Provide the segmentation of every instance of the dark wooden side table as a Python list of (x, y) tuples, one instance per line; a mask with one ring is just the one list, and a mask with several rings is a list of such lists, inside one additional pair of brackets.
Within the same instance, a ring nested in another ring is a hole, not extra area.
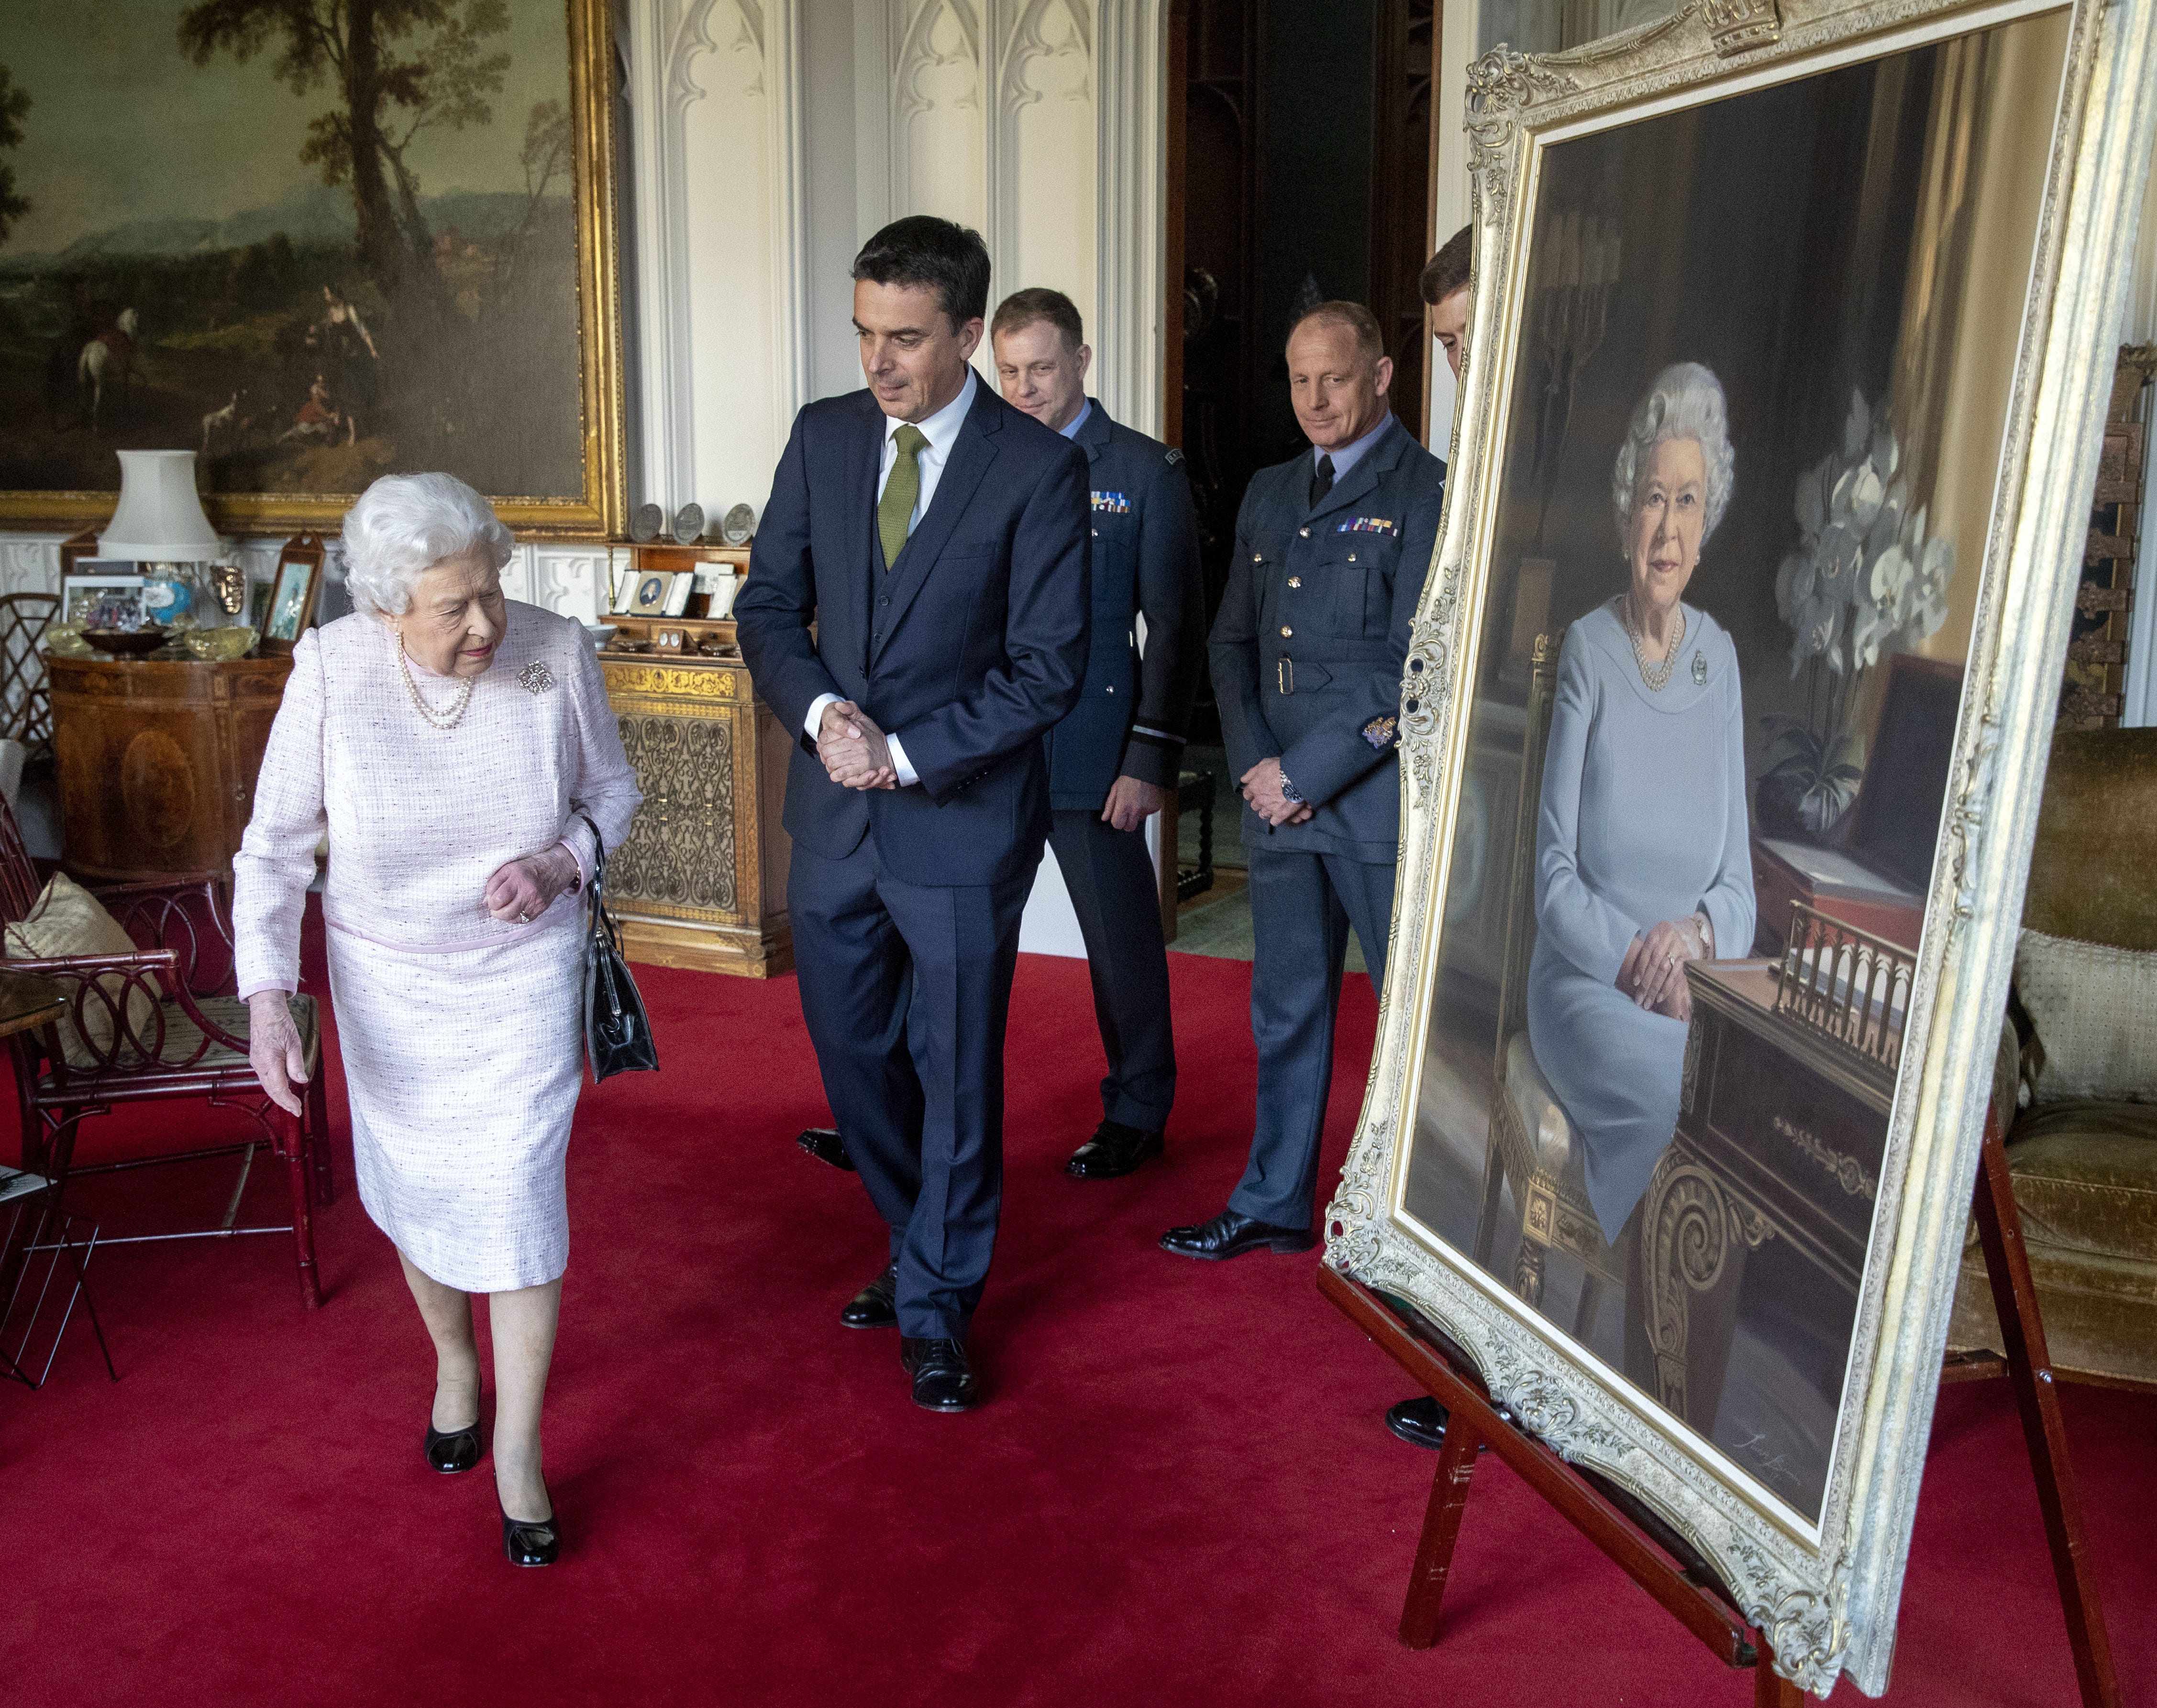
[(51, 658), (49, 662), (63, 831), (63, 863), (74, 877), (95, 882), (171, 881), (229, 872), (251, 810), (254, 788), (292, 661), (281, 656), (224, 661)]

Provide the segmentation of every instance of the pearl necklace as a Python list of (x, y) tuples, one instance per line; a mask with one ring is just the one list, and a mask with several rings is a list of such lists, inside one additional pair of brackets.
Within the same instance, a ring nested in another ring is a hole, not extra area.
[(1646, 652), (1644, 633), (1635, 624), (1630, 591), (1622, 596), (1624, 624), (1634, 651), (1637, 665), (1644, 682), (1651, 692), (1660, 692), (1668, 683), (1676, 654), (1683, 642), (1687, 625), (1681, 604), (1676, 611), (1676, 626), (1667, 645), (1665, 656), (1659, 664), (1651, 665)]
[(453, 707), (445, 713), (438, 713), (422, 696), (410, 671), (401, 634), (398, 637), (398, 662), (402, 681), (413, 705), (430, 726), (440, 731), (447, 731), (459, 725), (469, 705), (476, 678), (464, 677)]

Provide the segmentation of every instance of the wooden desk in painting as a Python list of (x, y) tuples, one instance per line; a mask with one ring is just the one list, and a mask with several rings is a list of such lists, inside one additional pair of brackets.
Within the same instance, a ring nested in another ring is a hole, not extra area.
[(1660, 1399), (1705, 1434), (1719, 1404), (1748, 1255), (1773, 1240), (1789, 1246), (1805, 1296), (1781, 1304), (1846, 1341), (1866, 1261), (1914, 962), (1902, 948), (1799, 904), (1787, 916), (1786, 949), (1779, 959), (1694, 963), (1687, 968), (1693, 1009), (1677, 1132), (1652, 1177), (1643, 1207), (1641, 1268)]
[(790, 846), (780, 820), (792, 739), (755, 694), (734, 643), (732, 622), (616, 618), (618, 642), (667, 650), (601, 652), (600, 665), (628, 756), (645, 797), (627, 841), (609, 858), (608, 904), (621, 926), (625, 952), (635, 961), (763, 977), (784, 973), (793, 965), (785, 892)]
[(103, 883), (229, 875), (231, 862), (250, 815), (254, 788), (292, 660), (286, 656), (228, 661), (86, 659), (49, 657), (64, 867), (75, 877)]

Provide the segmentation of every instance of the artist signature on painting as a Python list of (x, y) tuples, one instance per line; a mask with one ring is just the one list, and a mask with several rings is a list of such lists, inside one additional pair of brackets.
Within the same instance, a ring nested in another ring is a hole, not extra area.
[(1756, 1432), (1735, 1444), (1735, 1451), (1749, 1461), (1752, 1469), (1764, 1480), (1789, 1489), (1795, 1489), (1797, 1479), (1789, 1465), (1786, 1455), (1772, 1450), (1773, 1445), (1765, 1433)]

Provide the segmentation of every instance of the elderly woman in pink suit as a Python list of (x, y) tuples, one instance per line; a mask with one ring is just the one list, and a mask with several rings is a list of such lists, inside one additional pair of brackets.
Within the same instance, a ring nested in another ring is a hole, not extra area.
[(464, 1472), (480, 1459), (480, 1381), (470, 1295), (488, 1294), (497, 1390), (493, 1452), (506, 1554), (521, 1566), (552, 1563), (560, 1531), (541, 1473), (540, 1415), (569, 1249), (564, 1158), (582, 1077), (583, 886), (592, 867), (594, 835), (618, 846), (641, 800), (586, 634), (576, 622), (505, 598), (499, 580), (512, 539), (481, 496), (446, 474), (378, 479), (344, 518), (344, 542), (355, 613), (301, 638), (234, 873), (239, 988), (250, 1004), (252, 1060), (271, 1097), (296, 1111), (303, 1060), (285, 998), (296, 986), (302, 907), (325, 833), (330, 854), (324, 896), (332, 995), (351, 1104), (356, 1171), (365, 1208), (393, 1241), (437, 1356), (436, 1382), (424, 1448), (437, 1471)]

